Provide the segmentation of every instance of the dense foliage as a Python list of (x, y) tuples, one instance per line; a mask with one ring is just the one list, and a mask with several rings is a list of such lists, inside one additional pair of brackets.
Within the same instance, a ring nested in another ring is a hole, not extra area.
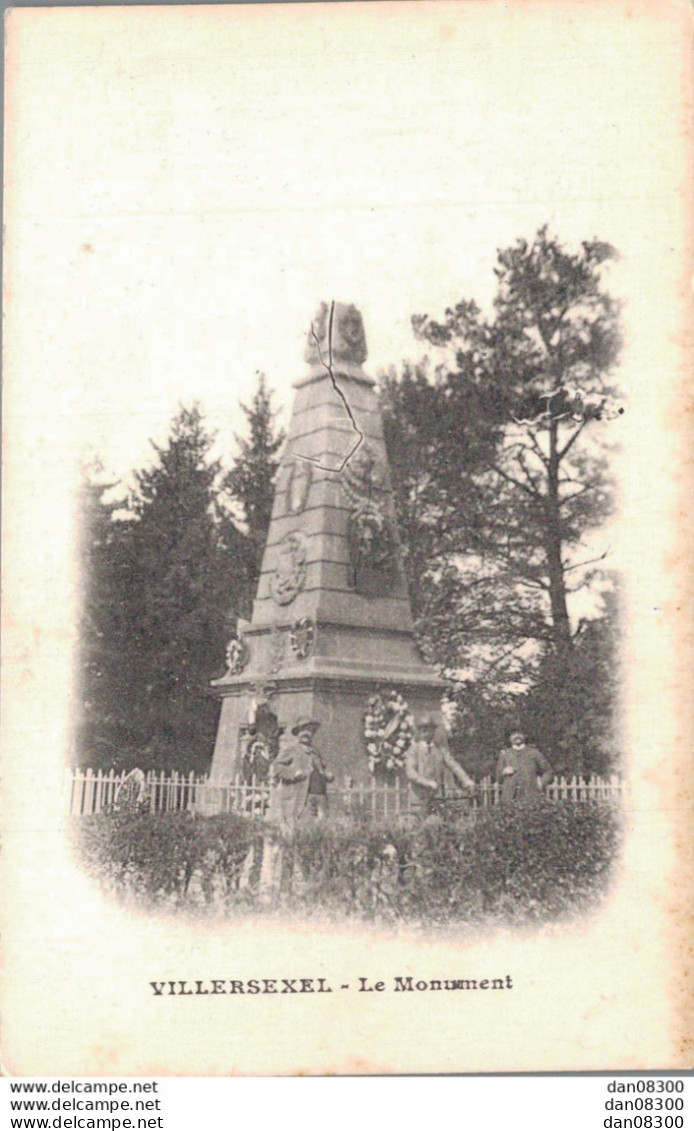
[[(135, 485), (125, 504), (111, 502), (102, 482), (87, 481), (83, 491), (81, 553), (85, 586), (80, 637), (82, 715), (77, 736), (76, 759), (80, 764), (112, 768), (206, 770), (209, 766), (218, 718), (218, 704), (209, 695), (210, 679), (224, 671), (225, 644), (236, 629), (238, 618), (248, 615), (258, 578), (258, 529), (252, 535), (235, 516), (225, 482), (228, 474), (212, 455), (214, 437), (207, 432), (198, 405), (178, 410), (165, 445), (154, 445), (153, 463), (135, 473)], [(265, 497), (271, 497), (271, 481), (277, 466), (267, 453), (269, 394), (262, 382), (258, 395), (263, 423), (258, 467), (267, 456)], [(244, 448), (243, 459), (253, 459), (253, 453)], [(248, 417), (253, 431), (253, 411)]]
[(438, 322), (426, 315), (413, 317), (414, 332), (432, 349), (433, 359), (386, 375), (382, 383), (386, 433), (404, 549), (421, 642), (426, 655), (460, 682), (461, 722), (468, 740), (495, 715), (503, 728), (518, 714), (537, 740), (537, 719), (542, 721), (542, 737), (558, 769), (608, 771), (614, 742), (605, 734), (616, 705), (602, 694), (598, 675), (616, 644), (616, 605), (596, 633), (586, 623), (605, 614), (605, 597), (614, 583), (601, 567), (607, 543), (594, 537), (614, 509), (614, 488), (608, 458), (619, 412), (610, 375), (619, 355), (619, 307), (605, 290), (605, 273), (616, 252), (604, 242), (584, 242), (576, 253), (568, 251), (542, 227), (531, 243), (522, 240), (497, 255), (497, 291), (489, 317), (471, 300), (461, 300)]
[(275, 479), (279, 464), (278, 453), (285, 439), (285, 432), (276, 430), (275, 421), (276, 414), (272, 407), (272, 395), (267, 385), (264, 375), (260, 373), (257, 388), (250, 405), (240, 404), (248, 425), (248, 437), (235, 436), (238, 454), (233, 467), (225, 479), (224, 486), (231, 496), (241, 505), (248, 534), (255, 548), (255, 557), (259, 570), (272, 511)]
[[(608, 804), (545, 803), (497, 808), (449, 821), (433, 821), (415, 826), (306, 824), (284, 848), (294, 861), (294, 883), (281, 899), (285, 913), (352, 918), (427, 926), (451, 924), (540, 923), (582, 913), (601, 899), (607, 889), (619, 837), (618, 813)], [(238, 883), (252, 841), (262, 837), (262, 826), (234, 815), (205, 818), (188, 814), (144, 815), (83, 817), (76, 825), (77, 848), (92, 876), (121, 898), (172, 910), (229, 914), (256, 907), (257, 894)]]

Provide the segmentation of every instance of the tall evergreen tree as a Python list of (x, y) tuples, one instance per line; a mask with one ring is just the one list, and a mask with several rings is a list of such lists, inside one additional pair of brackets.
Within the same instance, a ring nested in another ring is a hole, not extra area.
[[(620, 349), (618, 305), (603, 288), (603, 267), (616, 254), (609, 245), (593, 240), (571, 254), (542, 227), (530, 244), (523, 239), (497, 255), (497, 291), (489, 318), (470, 300), (461, 301), (438, 322), (424, 315), (412, 318), (416, 334), (435, 349), (441, 361), (433, 373), (425, 367), (390, 375), (383, 384), (386, 426), (400, 514), (405, 517), (406, 541), (416, 548), (409, 561), (422, 636), (431, 656), (450, 671), (468, 673), (476, 694), (506, 706), (542, 671), (552, 670), (555, 688), (568, 689), (572, 679), (577, 641), (569, 610), (571, 593), (594, 585), (599, 556), (583, 546), (611, 512), (613, 496), (605, 425), (616, 393), (609, 379)], [(576, 705), (566, 693), (554, 702), (554, 741), (575, 727)]]
[(78, 554), (82, 597), (79, 624), (79, 675), (77, 692), (79, 704), (75, 741), (75, 759), (82, 765), (115, 765), (119, 763), (123, 740), (123, 659), (127, 646), (127, 590), (131, 557), (130, 524), (114, 518), (122, 503), (108, 499), (109, 489), (117, 485), (105, 480), (100, 468), (92, 468), (86, 473), (80, 492)]
[[(88, 479), (83, 487), (81, 552), (84, 587), (80, 689), (83, 707), (75, 751), (80, 763), (111, 767), (207, 769), (217, 726), (218, 704), (208, 695), (210, 678), (223, 672), (225, 644), (237, 626), (238, 617), (249, 613), (257, 579), (259, 556), (270, 514), (276, 458), (283, 436), (274, 434), (271, 396), (262, 377), (251, 407), (245, 409), (250, 425), (250, 440), (241, 441), (240, 466), (227, 475), (212, 454), (213, 438), (206, 430), (198, 405), (181, 408), (173, 421), (169, 438), (163, 446), (152, 444), (155, 455), (152, 465), (135, 473), (135, 485), (127, 504), (105, 502), (106, 486), (97, 478)], [(232, 513), (228, 484), (234, 484), (248, 523), (248, 533), (240, 530)]]
[(132, 528), (133, 566), (128, 607), (129, 656), (125, 657), (131, 676), (131, 738), (151, 766), (206, 769), (214, 741), (219, 706), (208, 695), (209, 680), (221, 658), (239, 606), (246, 598), (252, 566), (252, 553), (247, 537), (237, 530), (222, 506), (219, 489), (222, 472), (220, 463), (209, 455), (214, 440), (204, 428), (199, 406), (182, 407), (173, 422), (170, 436), (163, 448), (153, 444), (157, 459), (152, 467), (138, 472), (131, 505), (135, 518)]
[(239, 449), (239, 454), (225, 480), (225, 489), (241, 506), (248, 533), (255, 547), (256, 555), (256, 566), (259, 571), (273, 504), (275, 479), (279, 463), (278, 454), (285, 440), (285, 431), (275, 429), (276, 414), (272, 405), (273, 395), (267, 384), (265, 376), (261, 373), (250, 405), (241, 404), (248, 425), (248, 436), (234, 436)]

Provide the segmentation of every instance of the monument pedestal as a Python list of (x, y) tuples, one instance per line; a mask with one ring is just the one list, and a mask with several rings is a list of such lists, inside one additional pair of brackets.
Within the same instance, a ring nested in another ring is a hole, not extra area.
[(229, 672), (213, 686), (223, 703), (210, 778), (221, 783), (242, 772), (243, 755), (258, 702), (268, 702), (282, 727), (288, 730), (300, 714), (321, 722), (317, 743), (336, 779), (371, 780), (363, 727), (368, 701), (376, 693), (398, 691), (414, 716), (424, 711), (439, 717), (441, 694), (447, 684), (421, 659), (414, 640), (410, 605), (401, 559), (381, 417), (374, 383), (362, 370), (366, 349), (361, 316), (354, 307), (323, 303), (311, 328), (307, 350), (308, 374), (295, 383), (296, 393), (286, 447), (278, 474), (274, 504), (251, 623), (240, 640), (231, 643)]

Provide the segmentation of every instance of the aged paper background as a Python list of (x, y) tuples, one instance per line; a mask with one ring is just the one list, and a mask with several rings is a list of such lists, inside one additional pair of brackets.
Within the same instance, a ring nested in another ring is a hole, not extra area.
[[(426, 1072), (671, 1067), (691, 1065), (686, 979), (691, 963), (691, 584), (690, 330), (692, 17), (688, 4), (606, 2), (367, 4), (195, 8), (17, 9), (7, 23), (3, 576), (3, 1054), (7, 1072), (19, 1074), (168, 1074)], [(625, 299), (626, 342), (620, 374), (628, 399), (621, 465), (623, 506), (612, 559), (629, 580), (624, 735), (633, 798), (618, 882), (604, 911), (572, 926), (477, 937), (246, 922), (215, 928), (127, 913), (102, 898), (69, 857), (60, 781), (70, 740), (75, 611), (79, 588), (72, 555), (77, 464), (92, 449), (120, 474), (143, 460), (147, 436), (159, 436), (180, 397), (199, 396), (229, 438), (256, 368), (264, 368), (283, 396), (298, 372), (307, 322), (320, 299), (343, 297), (364, 309), (373, 371), (404, 356), (407, 317), (483, 290), (495, 250), (546, 221), (566, 241), (604, 237), (623, 253), (613, 289)], [(333, 985), (368, 978), (494, 977), (511, 973), (516, 988), (505, 994), (334, 994), (321, 997), (153, 998), (150, 979), (325, 976)], [(244, 152), (252, 144), (264, 153), (260, 175), (244, 179)], [(257, 236), (249, 251), (240, 237), (252, 222)]]

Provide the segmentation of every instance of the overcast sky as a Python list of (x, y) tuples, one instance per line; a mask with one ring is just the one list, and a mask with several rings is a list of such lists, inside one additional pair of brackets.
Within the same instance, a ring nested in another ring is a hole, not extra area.
[(672, 91), (685, 62), (676, 28), (642, 5), (573, 4), (378, 4), (186, 8), (45, 10), (24, 14), (9, 62), (8, 119), (14, 123), (8, 149), (9, 287), (20, 303), (16, 366), (23, 413), (33, 417), (38, 440), (57, 417), (70, 422), (71, 454), (99, 452), (108, 471), (122, 477), (148, 459), (150, 436), (162, 442), (178, 403), (199, 399), (228, 459), (240, 396), (248, 399), (258, 370), (265, 371), (282, 404), (289, 405), (310, 318), (321, 300), (353, 301), (364, 313), (371, 372), (422, 353), (409, 328), (413, 312), (436, 314), (465, 295), (487, 303), (493, 291), (495, 251), (547, 223), (569, 246), (596, 236), (614, 243), (623, 256), (609, 283), (625, 299), (628, 340), (623, 369), (627, 393), (638, 398), (663, 360), (651, 332), (655, 306), (672, 282), (673, 268), (662, 258), (680, 221), (682, 202), (662, 171), (678, 161)]

